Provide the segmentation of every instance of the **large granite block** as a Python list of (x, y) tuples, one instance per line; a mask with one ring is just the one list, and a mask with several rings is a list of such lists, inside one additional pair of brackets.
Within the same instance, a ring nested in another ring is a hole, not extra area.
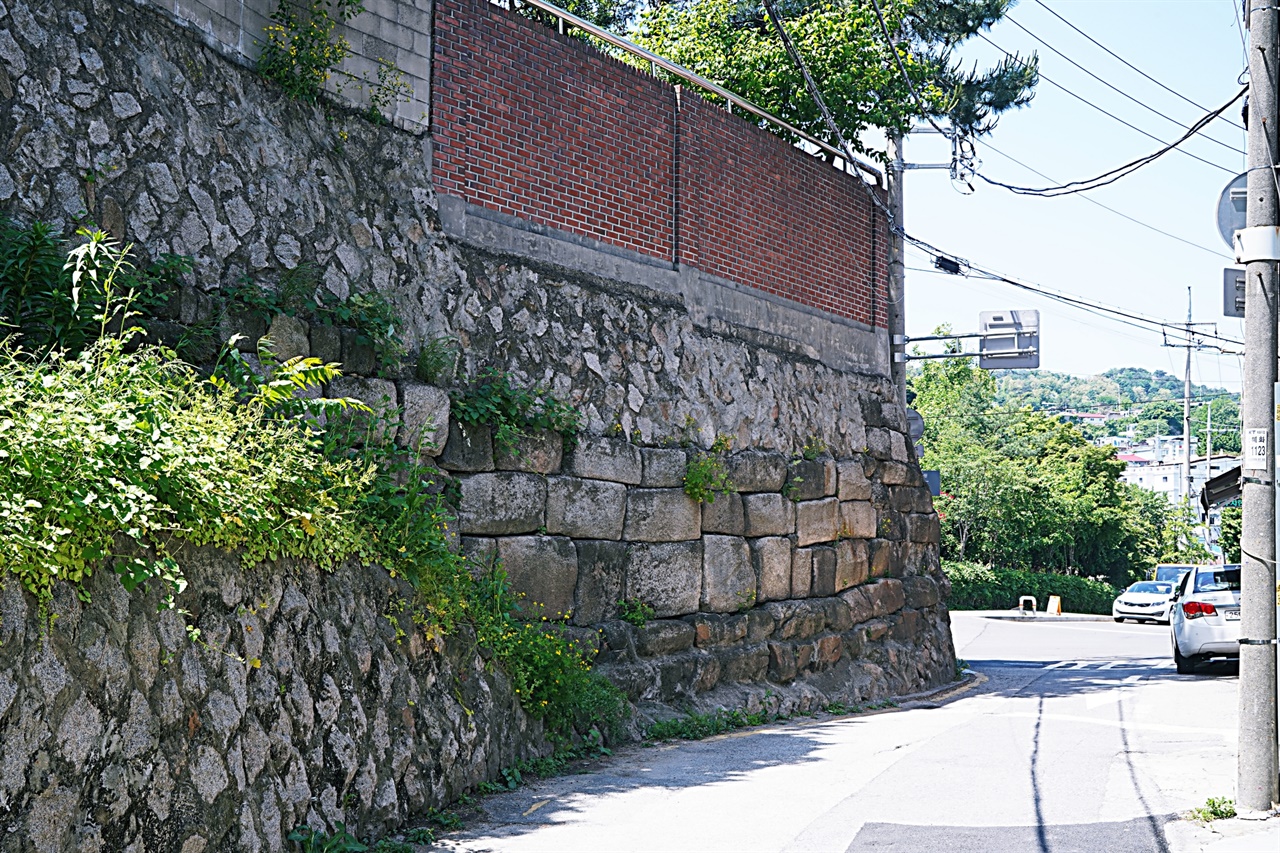
[(709, 534), (703, 537), (703, 575), (701, 595), (701, 609), (705, 611), (727, 613), (751, 607), (757, 599), (756, 577), (746, 540), (740, 537)]
[(641, 448), (642, 466), (641, 486), (653, 488), (679, 488), (683, 486), (688, 460), (685, 450), (657, 448)]
[(835, 594), (865, 582), (869, 575), (868, 552), (867, 543), (863, 541), (844, 539), (836, 544), (836, 559)]
[(564, 472), (585, 478), (605, 480), (631, 485), (639, 485), (642, 479), (643, 465), (640, 449), (624, 440), (599, 436), (579, 436), (577, 444), (564, 462)]
[(701, 506), (681, 489), (655, 489), (633, 488), (627, 491), (626, 512), (623, 537), (629, 541), (652, 542), (670, 542), (697, 539), (701, 533)]
[(494, 470), (493, 452), (490, 428), (486, 425), (464, 424), (451, 419), (448, 430), (448, 437), (438, 460), (439, 465), (446, 470), (464, 472), (486, 472)]
[(840, 502), (840, 531), (842, 536), (858, 539), (867, 539), (874, 538), (877, 533), (877, 513), (870, 501), (861, 500)]
[(578, 561), (574, 543), (569, 538), (544, 536), (501, 537), (497, 541), (498, 558), (507, 574), (512, 591), (518, 596), (522, 618), (533, 621), (543, 618), (554, 620), (567, 619), (572, 615), (578, 578)]
[(779, 493), (742, 494), (744, 517), (744, 533), (748, 536), (786, 536), (795, 532), (795, 504)]
[(702, 541), (655, 543), (631, 543), (626, 570), (626, 598), (636, 599), (654, 608), (656, 617), (662, 618), (689, 614), (697, 611), (700, 601), (703, 569)]
[(546, 479), (538, 475), (519, 472), (494, 472), (477, 474), (461, 479), (461, 503), (458, 519), (462, 534), (508, 535), (533, 532), (544, 526), (547, 490)]
[(775, 536), (756, 539), (750, 541), (753, 565), (756, 573), (759, 592), (758, 599), (762, 601), (781, 600), (790, 597), (792, 554), (792, 544), (788, 537)]
[(548, 478), (546, 526), (548, 533), (566, 535), (581, 539), (617, 539), (621, 538), (626, 510), (626, 487), (620, 483), (562, 476)]
[(766, 492), (779, 492), (783, 487), (787, 471), (787, 458), (780, 453), (756, 450), (745, 450), (728, 456), (725, 461), (730, 480), (738, 491), (743, 493)]
[(801, 547), (817, 543), (834, 541), (839, 536), (839, 502), (835, 497), (796, 503), (796, 521), (797, 544)]
[(817, 597), (833, 596), (836, 592), (836, 575), (837, 567), (836, 552), (834, 548), (827, 546), (820, 546), (812, 549), (812, 577), (810, 589), (810, 596)]
[(555, 473), (561, 466), (564, 439), (559, 433), (549, 430), (543, 430), (525, 436), (519, 439), (510, 447), (502, 447), (495, 443), (494, 452), (494, 467), (500, 470), (510, 470), (544, 474)]
[(812, 580), (812, 566), (813, 562), (812, 549), (808, 548), (795, 548), (792, 553), (791, 580), (791, 588), (790, 597), (794, 599), (806, 598), (810, 595)]
[(792, 498), (798, 501), (807, 501), (835, 495), (837, 490), (836, 467), (834, 460), (827, 458), (819, 458), (814, 460), (794, 459), (789, 463), (787, 474), (787, 487)]
[(871, 496), (871, 482), (865, 472), (864, 461), (860, 458), (841, 460), (837, 465), (838, 497), (842, 501), (868, 500)]
[(626, 567), (629, 557), (628, 544), (616, 541), (580, 540), (575, 543), (578, 556), (578, 582), (575, 597), (574, 624), (591, 625), (618, 618), (619, 604), (625, 596)]
[(742, 496), (735, 493), (714, 495), (712, 500), (702, 504), (701, 517), (703, 532), (739, 536), (744, 534), (744, 513)]
[(361, 411), (348, 407), (339, 415), (340, 419), (349, 423), (351, 429), (362, 436), (360, 441), (375, 444), (387, 444), (394, 440), (398, 431), (398, 420), (393, 416), (399, 403), (395, 384), (386, 380), (365, 378), (357, 376), (339, 376), (329, 383), (327, 396), (335, 398), (353, 398), (365, 404), (371, 411)]
[(444, 389), (422, 383), (406, 381), (400, 385), (400, 395), (402, 412), (400, 429), (396, 441), (402, 446), (416, 450), (420, 457), (437, 457), (442, 453), (449, 434), (450, 412), (450, 398), (448, 392)]

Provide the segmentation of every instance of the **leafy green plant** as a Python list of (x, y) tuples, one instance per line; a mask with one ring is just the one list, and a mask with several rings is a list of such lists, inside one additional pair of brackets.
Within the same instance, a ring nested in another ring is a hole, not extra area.
[(714, 502), (716, 494), (731, 494), (735, 488), (730, 479), (722, 455), (730, 449), (731, 439), (722, 435), (716, 438), (708, 452), (695, 454), (688, 462), (683, 485), (684, 491), (692, 498), (700, 503)]
[(1064, 611), (1109, 615), (1113, 601), (1120, 591), (1105, 581), (1053, 572), (1036, 572), (996, 568), (976, 563), (955, 562), (944, 560), (942, 566), (953, 587), (947, 605), (954, 610), (998, 610), (1015, 608), (1022, 595), (1035, 596), (1042, 605), (1050, 595), (1060, 595)]
[(619, 618), (636, 627), (644, 627), (647, 622), (655, 617), (656, 613), (653, 607), (642, 600), (637, 598), (627, 598), (619, 603)]
[(487, 425), (492, 428), (495, 445), (510, 452), (520, 439), (535, 431), (550, 430), (560, 433), (567, 447), (573, 446), (580, 427), (580, 412), (552, 396), (542, 387), (524, 388), (514, 385), (509, 375), (489, 366), (482, 370), (476, 379), (455, 396), (452, 402), (452, 414), (463, 423), (473, 425)]
[(351, 53), (350, 43), (337, 30), (340, 23), (348, 21), (364, 11), (363, 0), (282, 0), (272, 14), (272, 22), (265, 29), (266, 40), (258, 62), (258, 73), (282, 87), (291, 97), (310, 102), (318, 100), (325, 84)]
[(358, 841), (341, 822), (334, 822), (335, 831), (331, 834), (303, 825), (297, 827), (288, 834), (287, 840), (297, 843), (300, 853), (362, 853), (369, 850), (368, 846)]
[(827, 452), (828, 446), (822, 438), (815, 436), (807, 440), (800, 452), (800, 457), (808, 461), (812, 461), (816, 459), (821, 455)]
[(415, 377), (421, 381), (431, 384), (435, 384), (449, 381), (455, 369), (458, 357), (457, 340), (450, 336), (440, 336), (426, 341), (419, 352), (415, 365)]
[(369, 849), (375, 853), (414, 853), (414, 849), (412, 845), (403, 841), (383, 838), (377, 841)]
[[(435, 832), (430, 828), (426, 827), (415, 827), (404, 832), (405, 840), (413, 844), (420, 844), (425, 845), (434, 843), (437, 840)], [(461, 828), (461, 820), (458, 827), (448, 827), (451, 828)]]
[(692, 713), (685, 717), (654, 722), (645, 733), (648, 740), (699, 740), (729, 731), (747, 727), (762, 725), (781, 719), (778, 715), (765, 711), (749, 712), (745, 710), (725, 710), (721, 709), (709, 714)]
[(1188, 815), (1191, 819), (1205, 823), (1221, 819), (1235, 818), (1237, 811), (1233, 799), (1222, 797), (1209, 797), (1204, 806), (1198, 807), (1189, 811)]
[(346, 300), (326, 304), (317, 294), (308, 305), (308, 310), (315, 320), (325, 325), (351, 326), (356, 332), (356, 344), (373, 348), (380, 375), (390, 375), (396, 372), (405, 354), (405, 347), (396, 334), (395, 327), (398, 320), (394, 306), (379, 293), (355, 293)]
[(407, 98), (412, 94), (412, 90), (405, 80), (403, 71), (395, 65), (380, 56), (375, 60), (377, 64), (376, 82), (371, 82), (365, 77), (363, 87), (369, 91), (370, 103), (366, 111), (366, 118), (373, 124), (388, 124), (386, 114), (392, 112), (396, 103)]

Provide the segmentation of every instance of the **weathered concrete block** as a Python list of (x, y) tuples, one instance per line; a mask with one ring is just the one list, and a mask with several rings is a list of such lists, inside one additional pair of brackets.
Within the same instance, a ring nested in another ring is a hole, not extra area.
[(866, 500), (871, 497), (871, 482), (866, 475), (863, 460), (859, 458), (842, 460), (837, 463), (838, 496), (841, 501), (857, 501)]
[(833, 541), (839, 536), (839, 501), (833, 497), (819, 500), (805, 501), (796, 504), (796, 522), (797, 544), (802, 547), (816, 543)]
[(693, 627), (695, 634), (695, 641), (698, 648), (711, 648), (739, 643), (748, 636), (750, 626), (748, 617), (744, 615), (724, 615), (712, 613), (697, 613), (685, 617), (685, 621)]
[(934, 606), (940, 601), (938, 586), (932, 579), (924, 576), (909, 577), (902, 580), (902, 584), (906, 606), (916, 609)]
[(562, 537), (538, 536), (501, 537), (497, 541), (498, 556), (508, 576), (512, 591), (520, 597), (521, 617), (533, 621), (545, 617), (553, 620), (568, 619), (572, 614), (578, 578), (578, 566), (576, 550), (572, 540)]
[(687, 455), (683, 449), (641, 448), (642, 468), (641, 486), (653, 488), (682, 488), (687, 467)]
[(791, 582), (791, 599), (807, 598), (810, 594), (812, 579), (812, 548), (794, 548), (792, 555)]
[(494, 465), (496, 469), (521, 471), (544, 474), (549, 474), (558, 470), (561, 465), (563, 448), (563, 439), (560, 434), (549, 430), (542, 430), (519, 439), (513, 447), (505, 448), (494, 445)]
[(623, 537), (630, 541), (653, 542), (670, 542), (697, 539), (701, 532), (701, 506), (680, 489), (654, 489), (634, 488), (627, 491), (626, 513)]
[(700, 602), (702, 578), (702, 541), (660, 543), (633, 543), (630, 547), (626, 570), (626, 597), (637, 599), (653, 607), (656, 616), (661, 618), (688, 614), (696, 611)]
[(397, 390), (394, 383), (385, 380), (365, 378), (357, 376), (340, 376), (329, 383), (328, 396), (338, 398), (347, 397), (359, 400), (370, 408), (372, 412), (363, 412), (348, 408), (339, 415), (342, 420), (350, 422), (353, 428), (367, 433), (366, 440), (377, 444), (388, 443), (395, 439), (399, 425), (392, 415), (398, 404)]
[(874, 538), (877, 533), (877, 512), (869, 500), (840, 502), (840, 534), (846, 537), (858, 539), (867, 539)]
[(715, 495), (713, 500), (702, 504), (701, 512), (702, 532), (707, 533), (715, 533), (738, 536), (743, 535), (745, 526), (742, 496), (735, 493)]
[(310, 356), (311, 348), (307, 324), (300, 319), (283, 314), (279, 314), (273, 319), (265, 337), (269, 340), (271, 350), (277, 362), (282, 363), (294, 358)]
[(787, 471), (787, 458), (780, 453), (757, 450), (745, 450), (728, 456), (725, 461), (730, 480), (738, 491), (746, 493), (763, 492), (779, 492), (784, 484)]
[(620, 601), (624, 598), (626, 569), (629, 552), (628, 546), (624, 543), (614, 541), (580, 540), (575, 543), (578, 556), (578, 583), (576, 592), (573, 622), (580, 625), (590, 625), (614, 619), (618, 616)]
[(546, 526), (549, 533), (566, 535), (582, 539), (617, 539), (621, 538), (626, 510), (626, 487), (620, 483), (571, 477), (548, 477), (548, 488)]
[(709, 534), (703, 537), (703, 576), (700, 605), (702, 610), (726, 613), (753, 606), (757, 596), (756, 578), (746, 540), (740, 537)]
[(407, 381), (400, 384), (400, 395), (402, 412), (400, 429), (396, 441), (402, 446), (416, 449), (420, 457), (438, 457), (442, 453), (449, 434), (450, 410), (450, 398), (448, 392), (444, 389), (418, 382)]
[(834, 547), (824, 546), (812, 548), (812, 578), (810, 590), (810, 595), (814, 597), (833, 596), (836, 592), (836, 553)]
[(672, 654), (691, 648), (694, 644), (695, 634), (694, 627), (685, 621), (673, 619), (650, 620), (636, 631), (636, 647), (639, 655), (651, 657)]
[(742, 495), (744, 518), (744, 533), (748, 536), (786, 536), (795, 532), (795, 504), (777, 492)]
[(579, 436), (577, 444), (564, 464), (564, 472), (585, 478), (605, 480), (632, 485), (641, 484), (643, 465), (640, 449), (624, 440), (599, 436)]
[(519, 472), (478, 473), (461, 480), (461, 505), (458, 516), (462, 534), (511, 535), (536, 531), (545, 524), (546, 480), (541, 476)]
[(450, 420), (448, 427), (448, 436), (443, 449), (438, 458), (441, 467), (451, 471), (472, 472), (485, 472), (494, 470), (493, 452), (490, 428), (486, 425), (463, 424), (455, 420)]
[(917, 513), (907, 516), (907, 537), (911, 542), (925, 544), (938, 545), (940, 541), (940, 524), (937, 513)]
[(837, 543), (836, 549), (835, 593), (839, 593), (849, 588), (863, 583), (868, 579), (869, 573), (868, 550), (866, 541), (845, 539)]
[(790, 597), (791, 590), (792, 545), (789, 538), (778, 536), (755, 539), (750, 541), (753, 568), (756, 572), (760, 601), (782, 600)]

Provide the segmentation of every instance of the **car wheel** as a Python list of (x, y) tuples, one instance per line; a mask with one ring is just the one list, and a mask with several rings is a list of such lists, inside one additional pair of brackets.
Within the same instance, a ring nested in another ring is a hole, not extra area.
[(1115, 622), (1118, 623), (1122, 623), (1126, 620), (1122, 617), (1113, 617)]
[(1173, 653), (1176, 670), (1179, 674), (1193, 674), (1197, 666), (1205, 660), (1204, 656), (1199, 655), (1183, 656), (1180, 651), (1175, 640), (1173, 644)]

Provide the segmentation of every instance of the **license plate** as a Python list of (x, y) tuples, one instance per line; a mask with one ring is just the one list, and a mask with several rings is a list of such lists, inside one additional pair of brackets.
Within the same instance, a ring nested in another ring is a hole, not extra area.
[(1241, 617), (1239, 610), (1223, 610), (1225, 621), (1239, 621)]

